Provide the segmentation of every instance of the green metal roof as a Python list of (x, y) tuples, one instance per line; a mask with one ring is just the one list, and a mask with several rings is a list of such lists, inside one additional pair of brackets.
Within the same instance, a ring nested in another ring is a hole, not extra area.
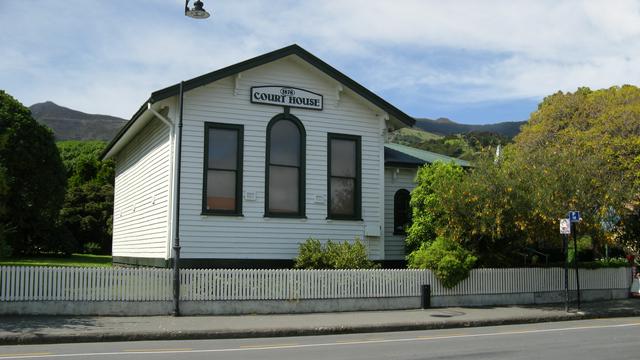
[(467, 161), (452, 157), (432, 152), (411, 147), (403, 145), (392, 143), (386, 143), (385, 148), (393, 150), (423, 161), (425, 163), (432, 163), (438, 161), (444, 162), (446, 163), (453, 162), (458, 165), (464, 167), (471, 167), (471, 164)]

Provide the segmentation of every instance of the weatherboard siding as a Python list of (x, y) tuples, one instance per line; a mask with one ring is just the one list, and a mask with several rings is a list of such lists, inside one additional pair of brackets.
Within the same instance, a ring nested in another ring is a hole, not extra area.
[[(380, 225), (383, 188), (380, 168), (383, 145), (379, 118), (372, 106), (347, 91), (342, 92), (338, 101), (337, 83), (318, 71), (300, 62), (285, 58), (242, 73), (239, 81), (233, 76), (187, 92), (184, 101), (184, 125), (183, 130), (180, 217), (181, 255), (185, 258), (260, 259), (292, 259), (297, 255), (299, 243), (311, 237), (323, 240), (343, 241), (358, 238), (365, 240), (372, 258), (379, 259), (383, 256), (381, 237), (364, 237), (365, 224)], [(251, 86), (277, 85), (297, 87), (322, 94), (324, 98), (324, 109), (320, 111), (291, 108), (291, 112), (303, 123), (306, 133), (306, 219), (265, 218), (265, 165), (266, 127), (271, 118), (283, 111), (283, 107), (250, 103), (249, 95)], [(256, 200), (243, 200), (243, 216), (224, 216), (202, 215), (204, 135), (204, 122), (244, 124), (243, 193), (255, 193)], [(361, 136), (362, 156), (362, 221), (327, 220), (327, 136), (330, 132)]]
[(169, 172), (170, 143), (168, 127), (158, 120), (154, 118), (127, 144), (117, 156), (116, 166), (113, 225), (113, 256), (130, 257), (167, 258), (169, 195)]
[(415, 186), (414, 180), (416, 175), (416, 169), (408, 168), (387, 167), (385, 170), (385, 187), (384, 196), (385, 222), (384, 226), (385, 250), (385, 260), (403, 260), (405, 257), (404, 243), (405, 235), (394, 235), (394, 197), (396, 192), (401, 189), (412, 191)]

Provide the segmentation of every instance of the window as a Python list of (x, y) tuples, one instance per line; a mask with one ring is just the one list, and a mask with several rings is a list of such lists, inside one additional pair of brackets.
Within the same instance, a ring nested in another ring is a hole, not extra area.
[(328, 218), (333, 219), (361, 220), (361, 200), (360, 181), (361, 183), (360, 137), (356, 136), (339, 134), (328, 134)]
[(305, 217), (305, 131), (301, 122), (294, 116), (288, 113), (278, 115), (271, 120), (267, 128), (266, 178), (265, 201), (265, 216), (274, 217)]
[(242, 173), (243, 145), (243, 126), (217, 123), (205, 123), (205, 138), (203, 214), (232, 215), (242, 215)]
[(400, 189), (395, 193), (394, 198), (394, 229), (393, 233), (397, 235), (405, 235), (407, 227), (411, 224), (411, 220), (412, 216), (410, 204), (410, 192), (405, 189)]

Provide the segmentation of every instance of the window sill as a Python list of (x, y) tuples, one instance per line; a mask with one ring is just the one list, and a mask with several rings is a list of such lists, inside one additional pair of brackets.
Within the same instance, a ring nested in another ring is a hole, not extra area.
[(326, 220), (337, 221), (353, 221), (362, 222), (365, 221), (361, 218), (345, 218), (327, 217)]
[(278, 214), (264, 214), (263, 218), (267, 219), (272, 218), (292, 219), (302, 219), (306, 220), (308, 218), (304, 215), (296, 215)]
[(243, 217), (245, 216), (241, 213), (231, 213), (213, 212), (201, 212), (200, 216), (213, 216), (232, 217)]

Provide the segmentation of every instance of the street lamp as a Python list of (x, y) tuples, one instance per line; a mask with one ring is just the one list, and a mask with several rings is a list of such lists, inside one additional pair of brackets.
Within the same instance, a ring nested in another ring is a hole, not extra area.
[(205, 19), (209, 17), (210, 15), (203, 7), (203, 2), (199, 0), (196, 0), (192, 9), (190, 9), (188, 5), (190, 0), (186, 0), (185, 3), (185, 15), (195, 19)]

